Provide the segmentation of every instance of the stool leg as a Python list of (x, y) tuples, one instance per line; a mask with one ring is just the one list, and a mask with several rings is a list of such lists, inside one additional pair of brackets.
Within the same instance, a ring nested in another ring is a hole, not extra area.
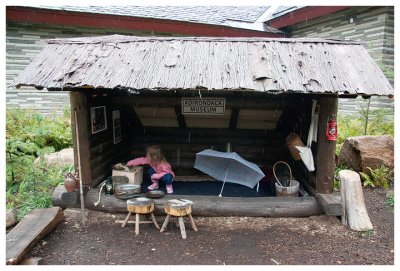
[(139, 214), (136, 214), (135, 229), (135, 234), (137, 235), (139, 234), (139, 230), (140, 216)]
[(157, 229), (160, 229), (160, 227), (157, 222), (153, 213), (152, 211), (150, 214), (152, 220), (154, 224)]
[(170, 215), (168, 214), (161, 228), (160, 232), (164, 232), (164, 231), (168, 224), (170, 219)]
[(127, 223), (128, 222), (130, 217), (132, 213), (130, 212), (129, 212), (126, 218), (122, 224), (121, 228), (122, 227), (125, 227)]
[(197, 227), (196, 227), (195, 223), (191, 214), (188, 214), (191, 224), (192, 228), (194, 231), (198, 231)]
[(178, 218), (180, 227), (181, 233), (183, 239), (186, 239), (186, 234), (185, 227), (183, 219), (183, 217), (182, 216)]

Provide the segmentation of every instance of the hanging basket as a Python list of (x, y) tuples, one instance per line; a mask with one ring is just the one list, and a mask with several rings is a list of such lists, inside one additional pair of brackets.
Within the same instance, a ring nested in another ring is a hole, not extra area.
[(299, 151), (295, 146), (299, 146), (303, 147), (305, 146), (302, 141), (297, 134), (292, 132), (286, 138), (286, 143), (289, 150), (294, 160), (301, 160), (300, 154)]
[[(274, 164), (273, 169), (273, 173), (275, 178), (277, 182), (275, 184), (276, 192), (276, 196), (279, 197), (298, 197), (299, 193), (299, 182), (295, 180), (293, 180), (292, 176), (292, 172), (290, 167), (286, 162), (282, 161), (279, 161)], [(281, 163), (287, 166), (289, 170), (289, 184), (287, 187), (282, 185), (278, 178), (277, 178), (275, 170), (276, 165), (278, 164)]]

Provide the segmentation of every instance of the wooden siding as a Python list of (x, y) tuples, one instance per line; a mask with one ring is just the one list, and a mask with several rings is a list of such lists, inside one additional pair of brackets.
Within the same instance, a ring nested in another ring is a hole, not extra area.
[[(126, 162), (133, 158), (144, 155), (145, 147), (154, 144), (160, 145), (167, 159), (171, 164), (177, 175), (202, 174), (193, 168), (196, 153), (208, 148), (212, 148), (221, 151), (226, 151), (226, 146), (229, 141), (233, 151), (238, 152), (244, 158), (261, 166), (270, 166), (279, 160), (290, 160), (290, 155), (285, 143), (285, 138), (288, 133), (295, 131), (303, 137), (307, 136), (307, 123), (309, 119), (309, 109), (311, 105), (311, 95), (288, 95), (284, 97), (271, 96), (267, 97), (258, 96), (234, 97), (227, 98), (226, 110), (232, 112), (233, 107), (237, 109), (239, 116), (242, 109), (246, 116), (253, 110), (267, 114), (263, 116), (259, 115), (253, 119), (268, 120), (278, 123), (273, 130), (261, 126), (256, 129), (246, 129), (226, 127), (219, 127), (209, 128), (198, 126), (193, 128), (185, 127), (165, 127), (143, 126), (134, 108), (152, 105), (162, 112), (171, 112), (171, 108), (180, 107), (181, 96), (170, 97), (157, 95), (150, 96), (136, 95), (128, 96), (122, 93), (110, 97), (110, 91), (95, 92), (86, 92), (87, 108), (106, 105), (108, 129), (95, 134), (90, 134), (90, 122), (87, 128), (89, 132), (89, 143), (88, 149), (90, 161), (86, 167), (90, 169), (91, 184), (95, 185), (111, 174), (112, 165), (119, 162)], [(120, 110), (122, 127), (122, 142), (117, 144), (113, 143), (111, 112), (116, 109)], [(179, 117), (176, 113), (175, 120)], [(90, 118), (90, 112), (86, 118)]]
[[(14, 87), (10, 87), (10, 85), (17, 75), (23, 71), (33, 59), (43, 48), (46, 44), (47, 39), (76, 37), (77, 36), (93, 36), (113, 34), (117, 33), (141, 36), (142, 35), (151, 35), (155, 33), (140, 31), (127, 31), (107, 29), (53, 25), (33, 24), (24, 24), (12, 22), (7, 22), (6, 27), (6, 101), (7, 107), (18, 107), (24, 109), (33, 108), (44, 114), (49, 114), (53, 112), (58, 114), (62, 114), (64, 108), (69, 109), (69, 96), (67, 92), (50, 92), (44, 89), (39, 91), (32, 87), (24, 87), (18, 90)], [(165, 33), (156, 33), (161, 36), (168, 36), (171, 34)]]
[[(392, 85), (394, 84), (394, 7), (354, 7), (347, 10), (337, 12), (326, 16), (320, 17), (288, 27), (286, 30), (296, 38), (302, 38), (306, 37), (313, 38), (328, 38), (348, 40), (354, 40), (362, 42), (366, 49), (381, 68)], [(339, 99), (339, 111), (346, 114), (352, 114), (367, 106), (368, 101), (360, 98), (355, 102), (353, 99)], [(388, 118), (394, 119), (394, 100), (386, 97), (371, 97), (370, 109), (377, 109), (385, 108), (391, 110), (388, 114)], [(354, 22), (351, 23), (351, 17)]]

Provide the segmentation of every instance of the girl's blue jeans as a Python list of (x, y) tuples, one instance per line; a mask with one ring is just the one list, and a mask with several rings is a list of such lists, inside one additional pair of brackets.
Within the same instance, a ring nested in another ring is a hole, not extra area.
[[(169, 173), (166, 174), (159, 180), (166, 184), (172, 184), (173, 180), (173, 175)], [(150, 177), (157, 172), (150, 166), (148, 169), (148, 173)]]

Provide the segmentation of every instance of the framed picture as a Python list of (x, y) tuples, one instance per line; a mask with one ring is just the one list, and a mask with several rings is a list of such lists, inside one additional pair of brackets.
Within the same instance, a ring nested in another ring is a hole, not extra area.
[(121, 121), (120, 116), (120, 111), (118, 110), (114, 110), (116, 111), (112, 111), (113, 128), (114, 144), (116, 144), (122, 141)]
[(91, 122), (92, 134), (94, 134), (103, 131), (107, 129), (106, 106), (100, 106), (98, 107), (94, 107), (90, 108), (91, 118)]

